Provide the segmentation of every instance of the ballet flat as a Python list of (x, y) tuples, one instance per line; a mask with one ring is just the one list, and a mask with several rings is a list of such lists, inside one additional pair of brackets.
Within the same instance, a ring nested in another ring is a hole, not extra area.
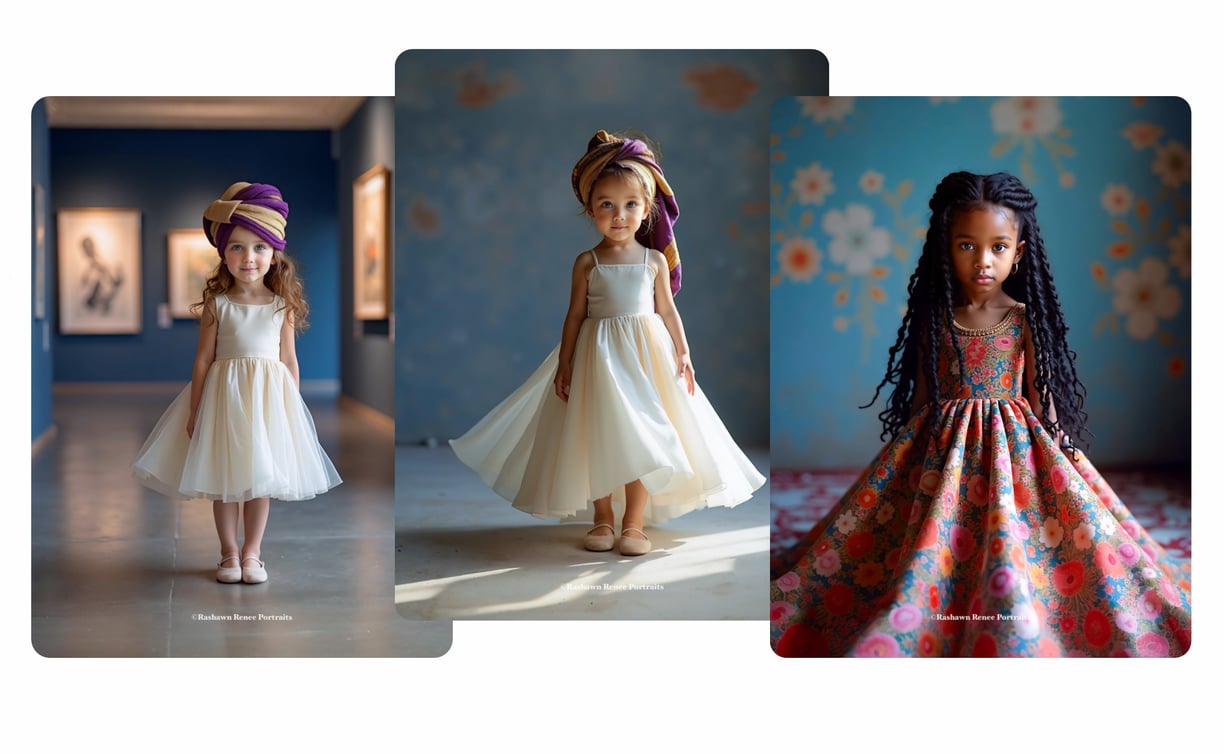
[(233, 561), (241, 563), (238, 556), (234, 555), (224, 556), (217, 565), (216, 580), (221, 583), (238, 583), (242, 581), (242, 570), (240, 566), (230, 567), (224, 567), (223, 564), (229, 561)]
[[(241, 577), (242, 581), (247, 584), (256, 584), (266, 582), (268, 577), (267, 573), (264, 567), (264, 562), (254, 557), (247, 557), (242, 560)], [(254, 561), (257, 565), (253, 567), (249, 567), (244, 564), (250, 561)]]
[[(612, 525), (604, 523), (605, 524), (598, 524), (587, 532), (583, 540), (583, 546), (587, 551), (602, 552), (613, 550), (615, 543), (615, 531)], [(604, 534), (596, 534), (596, 532), (602, 529), (607, 529), (608, 533)]]
[(630, 538), (623, 535), (627, 532), (636, 532), (646, 537), (645, 533), (640, 529), (633, 527), (629, 527), (622, 530), (622, 535), (619, 540), (618, 550), (621, 555), (628, 556), (635, 556), (647, 554), (651, 551), (652, 547), (650, 540), (647, 538), (642, 539)]

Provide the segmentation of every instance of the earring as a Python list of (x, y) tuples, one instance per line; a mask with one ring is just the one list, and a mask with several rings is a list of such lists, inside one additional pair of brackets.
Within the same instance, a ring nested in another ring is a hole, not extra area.
[(1019, 266), (1019, 262), (1017, 262), (1013, 264), (1012, 270), (1012, 274), (1016, 274), (1017, 271)]

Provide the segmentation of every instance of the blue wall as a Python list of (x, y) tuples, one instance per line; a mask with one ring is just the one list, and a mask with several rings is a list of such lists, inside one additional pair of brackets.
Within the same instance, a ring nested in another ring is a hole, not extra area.
[[(170, 229), (200, 226), (203, 209), (233, 181), (247, 180), (277, 184), (290, 205), (287, 249), (299, 264), (310, 306), (310, 328), (298, 338), (298, 351), (302, 380), (339, 380), (340, 267), (336, 164), (332, 153), (334, 136), (328, 131), (203, 131), (179, 130), (50, 129), (51, 209), (78, 207), (133, 207), (142, 210), (142, 332), (128, 335), (53, 335), (55, 382), (111, 381), (189, 381), (198, 328), (195, 320), (174, 320), (169, 330), (157, 327), (157, 305), (167, 299), (166, 237)], [(49, 223), (50, 249), (55, 249), (54, 221)]]
[[(773, 207), (771, 222), (771, 455), (774, 466), (859, 467), (880, 449), (879, 403), (862, 411), (882, 377), (906, 300), (905, 286), (915, 266), (929, 217), (928, 201), (939, 180), (950, 171), (1011, 172), (1025, 181), (1039, 201), (1038, 216), (1087, 399), (1091, 457), (1098, 464), (1190, 462), (1190, 404), (1189, 107), (1175, 98), (960, 99), (956, 98), (788, 98), (775, 104), (771, 124)], [(830, 215), (851, 208), (890, 239), (876, 251), (866, 246), (844, 259)], [(1129, 284), (1136, 281), (1160, 306), (1146, 317)], [(804, 258), (819, 260), (815, 266), (796, 264)]]
[(570, 272), (575, 255), (600, 240), (570, 190), (570, 171), (596, 130), (639, 129), (661, 144), (661, 162), (681, 208), (675, 235), (683, 262), (684, 287), (677, 298), (700, 383), (736, 440), (748, 446), (768, 443), (768, 112), (773, 99), (785, 94), (827, 94), (828, 62), (816, 51), (496, 52), (408, 51), (397, 60), (395, 109), (396, 167), (396, 442), (457, 437), (521, 383), (558, 342), (568, 301)]
[(340, 238), (343, 262), (340, 269), (341, 359), (342, 390), (347, 395), (390, 416), (394, 413), (394, 394), (393, 385), (394, 353), (389, 334), (389, 320), (357, 320), (353, 315), (353, 235), (351, 231), (353, 208), (353, 181), (371, 167), (382, 165), (391, 169), (394, 165), (394, 115), (392, 97), (368, 98), (339, 133), (340, 153), (338, 172), (338, 199)]
[[(43, 283), (47, 317), (35, 319), (34, 298), (37, 294), (35, 276), (35, 229), (32, 221), (31, 230), (31, 407), (32, 440), (36, 439), (52, 426), (52, 408), (51, 385), (53, 362), (49, 336), (51, 322), (50, 317), (55, 305), (50, 267)], [(51, 187), (49, 141), (45, 103), (40, 100), (32, 109), (31, 125), (32, 145), (31, 159), (32, 181), (44, 190), (43, 218), (44, 226), (50, 233), (53, 215), (50, 210)], [(48, 235), (45, 248), (47, 262), (50, 263), (54, 248)]]

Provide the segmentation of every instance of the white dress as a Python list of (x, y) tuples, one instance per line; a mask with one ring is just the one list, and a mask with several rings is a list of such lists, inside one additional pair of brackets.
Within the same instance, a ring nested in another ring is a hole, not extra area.
[(450, 443), (458, 457), (481, 476), (482, 480), (517, 508), (539, 517), (593, 519), (593, 501), (611, 494), (618, 516), (623, 512), (625, 483), (640, 479), (649, 493), (643, 522), (653, 525), (702, 507), (734, 506), (748, 499), (766, 481), (737, 446), (698, 386), (691, 397), (678, 370), (673, 342), (654, 306), (654, 269), (646, 263), (603, 265), (596, 259), (588, 283), (588, 315), (577, 337), (568, 404), (555, 395), (553, 384), (558, 364), (559, 345), (523, 384), (464, 435)]
[(341, 483), (340, 477), (318, 441), (314, 422), (287, 367), (280, 361), (280, 335), (285, 316), (280, 296), (270, 304), (238, 304), (223, 295), (216, 297), (217, 326), (215, 359), (205, 378), (192, 438), (185, 432), (190, 413), (191, 385), (185, 387), (162, 415), (131, 466), (139, 482), (171, 498), (199, 498), (236, 502), (267, 496), (283, 500), (307, 500)]

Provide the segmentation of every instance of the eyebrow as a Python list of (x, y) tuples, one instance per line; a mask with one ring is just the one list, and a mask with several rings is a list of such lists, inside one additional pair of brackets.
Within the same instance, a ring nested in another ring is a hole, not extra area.
[[(953, 236), (954, 239), (968, 238), (972, 240), (977, 238), (973, 234), (962, 232)], [(1006, 234), (995, 235), (992, 240), (1013, 240), (1013, 236)]]

